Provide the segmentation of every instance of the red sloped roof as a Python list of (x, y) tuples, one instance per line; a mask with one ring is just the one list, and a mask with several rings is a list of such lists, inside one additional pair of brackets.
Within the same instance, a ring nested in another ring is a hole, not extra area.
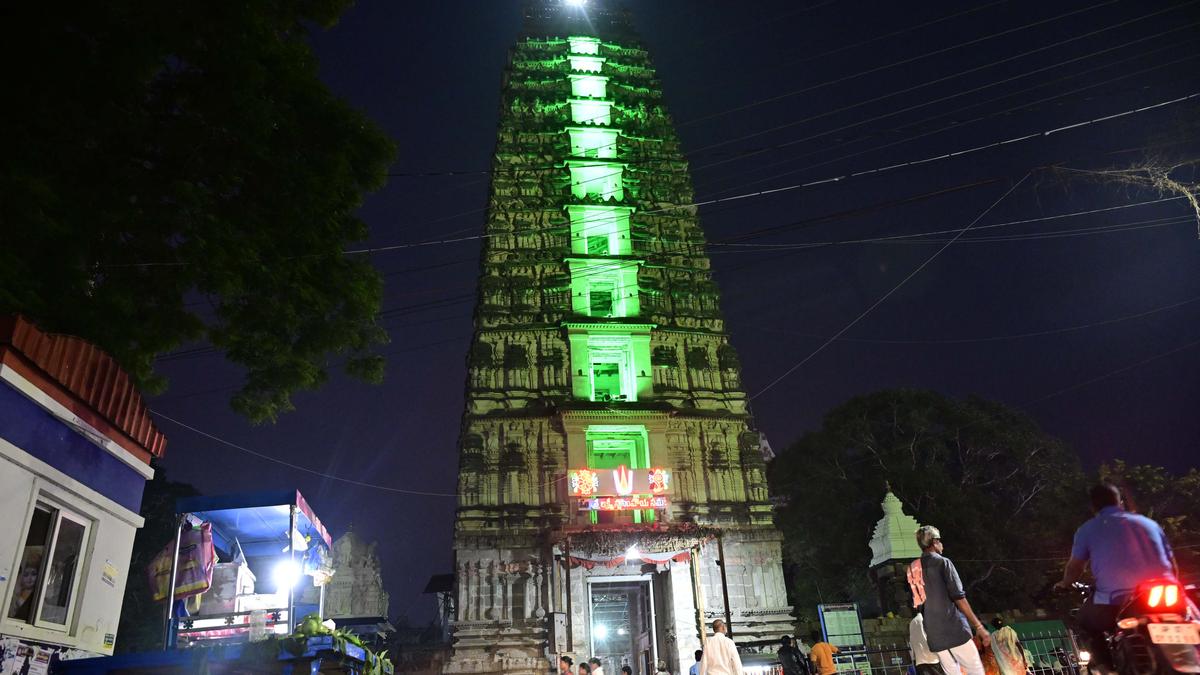
[(141, 395), (127, 374), (112, 357), (91, 343), (77, 337), (43, 332), (21, 315), (0, 317), (0, 364), (11, 367), (86, 422), (147, 463), (151, 456), (162, 457), (166, 446), (166, 437), (157, 428)]

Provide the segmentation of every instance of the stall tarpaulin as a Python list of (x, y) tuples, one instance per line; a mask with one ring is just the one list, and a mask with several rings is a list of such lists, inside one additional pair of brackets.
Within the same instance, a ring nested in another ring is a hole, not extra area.
[[(181, 535), (176, 575), (175, 600), (184, 599), (207, 591), (211, 586), (216, 557), (214, 548), (211, 524), (206, 522), (199, 525), (184, 529)], [(147, 572), (153, 595), (155, 601), (163, 600), (169, 592), (170, 573), (175, 546), (173, 539), (150, 563)]]

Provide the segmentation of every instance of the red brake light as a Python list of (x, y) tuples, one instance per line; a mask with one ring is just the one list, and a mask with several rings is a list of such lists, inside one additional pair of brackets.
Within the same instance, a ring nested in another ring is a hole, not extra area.
[(1179, 589), (1178, 585), (1173, 584), (1165, 586), (1164, 599), (1164, 607), (1171, 607), (1177, 604), (1179, 600)]
[(1147, 602), (1147, 606), (1151, 608), (1157, 608), (1162, 602), (1164, 594), (1164, 585), (1155, 585), (1150, 588)]
[(1166, 583), (1164, 584), (1155, 584), (1148, 587), (1146, 598), (1146, 604), (1148, 608), (1155, 609), (1161, 607), (1165, 609), (1175, 607), (1179, 602), (1181, 598), (1181, 593), (1178, 584), (1172, 583)]

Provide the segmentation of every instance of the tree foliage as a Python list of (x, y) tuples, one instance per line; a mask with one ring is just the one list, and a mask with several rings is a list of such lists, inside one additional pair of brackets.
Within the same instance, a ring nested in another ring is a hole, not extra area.
[(69, 12), (51, 2), (15, 5), (5, 23), (6, 103), (0, 110), (6, 156), (0, 174), (0, 217), (4, 232), (0, 255), (0, 312), (22, 312), (48, 329), (80, 335), (108, 350), (150, 392), (166, 386), (152, 366), (156, 355), (202, 338), (247, 370), (246, 381), (232, 401), (236, 410), (259, 422), (289, 409), (292, 393), (322, 384), (333, 355), (344, 355), (350, 374), (378, 380), (383, 364), (368, 351), (387, 337), (376, 321), (383, 282), (367, 259), (341, 254), (347, 244), (365, 238), (366, 227), (354, 214), (365, 192), (381, 187), (394, 151), (391, 142), (366, 118), (322, 85), (307, 38), (309, 26), (332, 26), (349, 0), (268, 0), (250, 3), (116, 1), (73, 5)]
[(929, 391), (889, 390), (855, 398), (828, 413), (819, 431), (808, 433), (771, 463), (768, 474), (775, 495), (786, 502), (776, 514), (791, 569), (793, 600), (803, 611), (819, 602), (857, 601), (869, 611), (879, 605), (867, 575), (871, 554), (868, 544), (875, 524), (881, 517), (880, 503), (888, 485), (918, 522), (941, 528), (947, 553), (958, 565), (970, 598), (980, 607), (996, 609), (1028, 607), (1047, 579), (1061, 572), (1061, 562), (1041, 559), (1065, 557), (1074, 528), (1087, 517), (1083, 478), (1076, 456), (1060, 441), (1043, 433), (1027, 415), (979, 398), (956, 400)]

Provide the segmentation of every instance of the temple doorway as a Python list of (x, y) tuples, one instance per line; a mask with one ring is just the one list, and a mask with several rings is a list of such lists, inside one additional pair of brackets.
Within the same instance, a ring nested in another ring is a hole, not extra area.
[(625, 576), (599, 579), (589, 579), (591, 654), (600, 659), (607, 675), (620, 675), (622, 666), (629, 665), (634, 675), (654, 675), (658, 654), (654, 590), (649, 576)]

